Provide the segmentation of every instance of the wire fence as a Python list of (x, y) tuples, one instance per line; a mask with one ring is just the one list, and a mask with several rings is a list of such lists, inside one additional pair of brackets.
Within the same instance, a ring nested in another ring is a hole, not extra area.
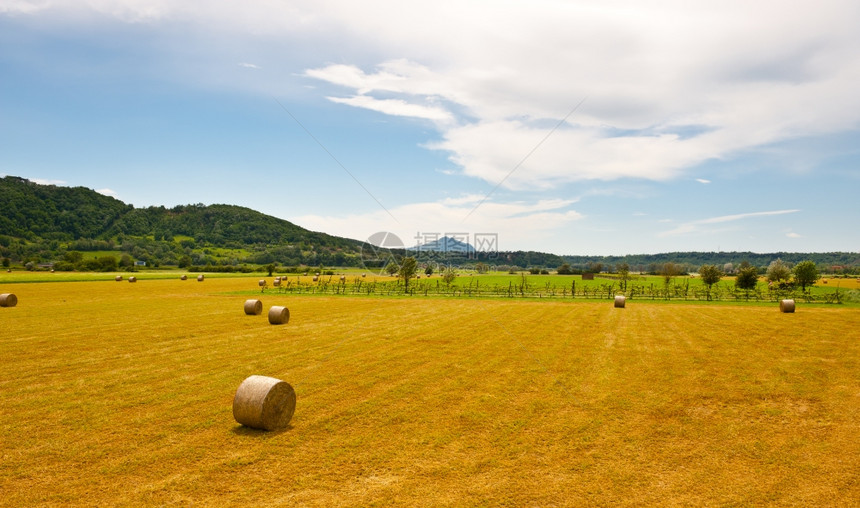
[(477, 278), (464, 283), (447, 283), (441, 279), (431, 280), (413, 279), (406, 284), (403, 279), (385, 280), (366, 280), (360, 277), (351, 278), (319, 277), (313, 282), (285, 278), (271, 286), (267, 284), (259, 290), (264, 293), (327, 295), (424, 296), (465, 298), (469, 297), (555, 299), (587, 299), (591, 300), (612, 299), (621, 294), (630, 300), (749, 302), (776, 302), (786, 298), (812, 303), (842, 304), (846, 292), (837, 290), (825, 293), (806, 291), (799, 288), (772, 288), (759, 286), (751, 290), (737, 288), (734, 284), (717, 284), (709, 288), (703, 285), (638, 283), (609, 282), (596, 284), (578, 284), (574, 280), (569, 287), (550, 283), (534, 284), (524, 280), (505, 283), (483, 283)]

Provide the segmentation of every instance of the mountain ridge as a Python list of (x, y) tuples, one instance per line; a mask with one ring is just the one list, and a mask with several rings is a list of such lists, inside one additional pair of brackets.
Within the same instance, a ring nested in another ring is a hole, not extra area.
[[(59, 259), (67, 250), (122, 250), (136, 259), (167, 265), (180, 264), (186, 255), (198, 265), (253, 264), (363, 266), (362, 251), (365, 242), (308, 230), (290, 222), (241, 206), (225, 204), (196, 204), (139, 208), (84, 187), (68, 187), (40, 184), (20, 177), (6, 176), (0, 179), (0, 257), (20, 262), (43, 262)], [(824, 267), (842, 266), (852, 271), (860, 270), (860, 253), (842, 252), (803, 253), (789, 252), (762, 253), (744, 252), (675, 252), (652, 254), (605, 255), (562, 255), (533, 251), (484, 252), (452, 238), (396, 251), (398, 255), (411, 255), (436, 262), (464, 265), (480, 262), (501, 267), (539, 267), (556, 268), (564, 263), (583, 269), (626, 263), (635, 271), (653, 271), (658, 265), (673, 261), (694, 270), (703, 264), (749, 263), (762, 268), (778, 257), (790, 264), (809, 259)]]

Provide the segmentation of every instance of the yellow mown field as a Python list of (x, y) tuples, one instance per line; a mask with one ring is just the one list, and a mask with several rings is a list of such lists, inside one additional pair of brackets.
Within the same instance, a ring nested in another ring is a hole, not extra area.
[[(860, 490), (860, 310), (798, 306), (795, 314), (782, 314), (775, 307), (646, 304), (632, 301), (622, 310), (608, 302), (260, 296), (255, 277), (197, 280), (158, 280), (4, 284), (0, 293), (15, 292), (19, 305), (0, 309), (0, 352), (4, 374), (0, 380), (0, 505), (13, 506), (48, 504), (90, 505), (489, 506), (576, 506), (584, 504), (805, 505), (856, 505)], [(232, 420), (231, 399), (242, 380), (253, 374), (273, 376), (293, 384), (299, 401), (289, 429), (274, 433), (246, 429)], [(273, 305), (286, 305), (292, 314), (288, 325), (269, 326), (264, 313)], [(264, 301), (263, 316), (245, 316), (242, 303), (257, 296)]]

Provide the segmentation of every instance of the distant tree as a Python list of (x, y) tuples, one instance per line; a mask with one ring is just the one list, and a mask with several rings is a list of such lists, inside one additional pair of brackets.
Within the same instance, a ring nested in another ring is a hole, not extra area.
[(802, 261), (795, 266), (793, 270), (795, 280), (801, 287), (804, 292), (805, 288), (814, 284), (820, 277), (816, 264), (813, 261), (807, 260), (806, 261)]
[(475, 266), (477, 273), (482, 274), (487, 272), (489, 268), (489, 266), (482, 262), (478, 262)]
[(400, 269), (400, 267), (397, 263), (392, 261), (393, 262), (389, 262), (385, 267), (385, 271), (390, 275), (393, 275), (397, 273)]
[(116, 271), (118, 267), (118, 263), (116, 257), (109, 255), (97, 258), (97, 270), (107, 272)]
[(8, 257), (4, 257), (2, 261), (2, 266), (5, 268), (9, 268), (11, 265), (11, 259)]
[(699, 269), (699, 274), (701, 275), (703, 283), (707, 286), (707, 299), (710, 300), (710, 294), (712, 285), (719, 282), (723, 274), (717, 267), (716, 265), (702, 265)]
[(404, 281), (405, 287), (405, 291), (408, 292), (408, 287), (410, 278), (415, 277), (417, 270), (417, 260), (413, 257), (407, 257), (402, 260), (398, 274)]
[(133, 266), (134, 264), (133, 258), (129, 255), (127, 254), (123, 254), (120, 259), (119, 264), (120, 267), (127, 268)]
[(456, 271), (453, 267), (450, 266), (445, 269), (443, 274), (442, 279), (446, 284), (446, 285), (450, 285), (457, 276)]
[(758, 281), (758, 272), (756, 268), (747, 263), (746, 266), (742, 264), (738, 271), (736, 278), (736, 287), (745, 290), (750, 290), (755, 289)]
[(274, 263), (270, 263), (265, 266), (265, 268), (270, 278), (272, 276), (275, 269), (275, 265)]
[(723, 271), (725, 274), (729, 274), (733, 273), (734, 269), (734, 264), (730, 262), (726, 262), (723, 267)]
[(681, 273), (681, 269), (678, 265), (673, 262), (667, 262), (661, 266), (659, 274), (664, 277), (664, 283), (667, 287), (670, 283), (672, 278), (676, 277)]
[(622, 290), (626, 290), (627, 286), (627, 282), (629, 278), (629, 274), (630, 268), (627, 262), (621, 262), (616, 265), (616, 269), (620, 277), (621, 282)]
[(434, 273), (434, 269), (433, 269), (432, 265), (428, 264), (425, 269), (424, 271), (425, 275), (430, 276)]
[(564, 263), (559, 267), (557, 269), (557, 273), (560, 275), (568, 275), (572, 274), (572, 269), (569, 263)]
[(80, 263), (83, 259), (83, 254), (78, 251), (66, 251), (63, 255), (63, 259), (68, 262), (74, 264)]
[(769, 282), (775, 282), (777, 283), (790, 280), (791, 271), (787, 264), (778, 258), (771, 262), (767, 268), (766, 277)]
[(604, 267), (603, 263), (591, 261), (587, 263), (587, 271), (591, 273), (598, 273), (598, 274), (602, 271)]
[(181, 268), (187, 268), (191, 266), (192, 262), (192, 260), (190, 256), (186, 254), (180, 257), (178, 262), (178, 266)]

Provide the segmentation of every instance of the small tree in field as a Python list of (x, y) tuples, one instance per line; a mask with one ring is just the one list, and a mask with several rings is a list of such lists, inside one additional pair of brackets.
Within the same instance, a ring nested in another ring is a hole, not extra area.
[(672, 262), (666, 262), (662, 267), (660, 271), (660, 275), (664, 276), (664, 282), (667, 287), (670, 283), (672, 278), (678, 276), (681, 272), (680, 267), (676, 264)]
[(621, 263), (617, 264), (616, 269), (620, 277), (621, 282), (622, 290), (627, 290), (627, 281), (629, 278), (629, 265), (625, 261)]
[(434, 270), (432, 266), (428, 264), (425, 269), (424, 271), (425, 275), (430, 276), (434, 273)]
[(801, 287), (804, 292), (805, 288), (814, 284), (820, 277), (817, 267), (813, 261), (806, 260), (799, 263), (794, 267), (793, 271), (795, 280)]
[(710, 300), (710, 294), (712, 285), (718, 283), (723, 275), (723, 273), (718, 269), (716, 265), (702, 265), (699, 270), (703, 282), (707, 287), (707, 299)]
[(404, 279), (405, 287), (405, 291), (408, 292), (408, 287), (410, 278), (414, 277), (417, 272), (417, 260), (413, 257), (407, 257), (402, 260), (398, 274), (402, 278)]
[(453, 267), (449, 267), (445, 269), (442, 278), (443, 282), (447, 285), (449, 285), (453, 282), (456, 277), (456, 271)]
[(743, 290), (748, 291), (756, 288), (758, 280), (758, 274), (757, 269), (753, 266), (742, 266), (738, 269), (738, 273), (736, 279), (736, 287)]
[(774, 282), (779, 283), (784, 281), (788, 281), (791, 275), (791, 271), (787, 265), (779, 258), (770, 263), (767, 269), (766, 277), (769, 282)]

